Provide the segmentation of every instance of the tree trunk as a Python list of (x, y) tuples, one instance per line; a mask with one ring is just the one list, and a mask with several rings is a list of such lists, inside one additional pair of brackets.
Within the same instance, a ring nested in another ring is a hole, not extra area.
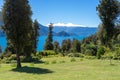
[(21, 65), (19, 53), (18, 52), (16, 53), (17, 59), (17, 68), (21, 68)]

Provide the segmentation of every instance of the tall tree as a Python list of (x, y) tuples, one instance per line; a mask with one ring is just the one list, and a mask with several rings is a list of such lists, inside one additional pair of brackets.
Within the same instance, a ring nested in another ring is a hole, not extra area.
[(33, 37), (33, 43), (34, 41), (33, 45), (33, 49), (34, 49), (33, 53), (35, 54), (36, 52), (38, 40), (39, 35), (40, 37), (39, 31), (40, 29), (39, 24), (37, 20), (35, 20), (33, 24), (33, 34), (34, 32)]
[(56, 54), (58, 54), (59, 48), (60, 48), (59, 43), (60, 42), (55, 41), (53, 44), (53, 48)]
[(102, 40), (101, 43), (107, 46), (109, 46), (109, 44), (111, 40), (111, 38), (112, 38), (114, 34), (114, 30), (115, 22), (120, 12), (120, 5), (118, 1), (119, 0), (100, 0), (99, 3), (100, 3), (97, 8), (98, 12), (98, 14), (102, 22), (102, 24), (103, 28), (101, 29), (103, 29), (102, 34), (99, 34), (103, 36), (101, 37), (104, 39), (101, 39), (105, 41), (103, 42)]
[(80, 52), (81, 50), (81, 45), (80, 41), (79, 41), (75, 39), (74, 39), (72, 43), (72, 51), (75, 52)]
[(29, 2), (28, 0), (4, 0), (4, 5), (2, 11), (3, 18), (4, 24), (3, 28), (5, 32), (7, 37), (7, 41), (12, 45), (15, 51), (17, 59), (17, 68), (20, 68), (21, 67), (20, 56), (23, 51), (24, 53), (24, 49), (26, 45), (30, 44), (29, 41), (31, 37), (30, 34), (32, 30), (32, 22), (31, 18), (32, 12), (30, 7)]
[(53, 37), (52, 35), (53, 23), (50, 23), (49, 28), (48, 36), (47, 37), (46, 42), (44, 46), (44, 50), (53, 50), (53, 42), (52, 44), (53, 40), (52, 36)]

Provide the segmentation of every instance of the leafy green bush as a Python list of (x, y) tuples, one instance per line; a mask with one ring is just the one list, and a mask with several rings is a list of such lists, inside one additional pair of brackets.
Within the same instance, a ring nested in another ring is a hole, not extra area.
[(52, 50), (45, 50), (41, 52), (36, 53), (38, 54), (37, 55), (39, 58), (44, 57), (46, 57), (52, 55), (56, 55), (56, 53)]
[(11, 63), (11, 62), (8, 58), (4, 57), (1, 61), (2, 63), (6, 63), (7, 64)]
[(103, 48), (102, 46), (98, 48), (97, 54), (97, 58), (100, 59), (102, 54), (103, 56), (105, 52), (104, 46)]
[(75, 62), (77, 60), (75, 58), (71, 58), (70, 60), (71, 62)]
[(35, 57), (26, 57), (28, 58), (25, 57), (21, 57), (23, 58), (22, 61), (23, 62), (39, 62), (39, 58), (34, 56)]
[(70, 57), (79, 57), (83, 58), (84, 56), (84, 54), (78, 53), (71, 53), (67, 55)]

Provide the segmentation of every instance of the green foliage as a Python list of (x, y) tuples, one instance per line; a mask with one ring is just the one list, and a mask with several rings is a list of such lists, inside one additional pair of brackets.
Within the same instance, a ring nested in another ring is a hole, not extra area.
[(36, 19), (33, 23), (33, 35), (32, 39), (33, 49), (33, 53), (36, 54), (37, 45), (38, 41), (38, 37), (40, 36), (39, 31), (40, 29), (39, 24), (37, 20)]
[(52, 50), (45, 50), (41, 52), (39, 52), (35, 55), (40, 58), (45, 57), (51, 56), (52, 55), (56, 55), (56, 53)]
[(81, 50), (81, 45), (80, 41), (79, 41), (75, 39), (72, 41), (72, 51), (75, 52), (80, 52)]
[(53, 50), (53, 45), (52, 41), (53, 43), (52, 34), (53, 25), (54, 24), (50, 23), (49, 28), (49, 32), (47, 37), (46, 42), (44, 46), (44, 50)]
[(81, 45), (81, 53), (85, 54), (86, 55), (92, 56), (96, 56), (97, 52), (97, 45), (96, 45), (92, 43), (88, 44), (84, 43)]
[(69, 52), (70, 52), (72, 45), (71, 47), (72, 44), (70, 39), (66, 39), (68, 40), (63, 40), (62, 43), (61, 48), (61, 52), (65, 54), (66, 56), (68, 51)]
[(100, 3), (97, 8), (98, 12), (98, 14), (102, 22), (102, 27), (99, 28), (102, 28), (98, 31), (101, 33), (99, 36), (102, 44), (106, 46), (107, 47), (109, 47), (111, 39), (112, 38), (113, 38), (115, 32), (115, 28), (114, 28), (116, 21), (117, 17), (119, 16), (120, 10), (120, 6), (118, 0), (100, 0), (99, 3)]
[(5, 0), (2, 11), (3, 19), (4, 22), (4, 26), (2, 27), (6, 35), (7, 41), (12, 47), (14, 49), (17, 56), (17, 66), (18, 68), (21, 67), (20, 59), (20, 55), (23, 51), (24, 53), (24, 48), (31, 43), (31, 39), (32, 27), (32, 22), (31, 18), (32, 12), (30, 8), (29, 1), (27, 0)]
[(78, 57), (83, 58), (84, 56), (84, 54), (78, 53), (70, 53), (69, 52), (68, 57)]
[(97, 54), (97, 58), (100, 59), (102, 54), (103, 56), (105, 52), (105, 51), (104, 47), (100, 46), (98, 49)]
[(70, 61), (71, 62), (75, 62), (77, 60), (75, 58), (71, 58)]
[(59, 42), (55, 41), (53, 44), (53, 48), (56, 54), (58, 54), (58, 53), (60, 50)]

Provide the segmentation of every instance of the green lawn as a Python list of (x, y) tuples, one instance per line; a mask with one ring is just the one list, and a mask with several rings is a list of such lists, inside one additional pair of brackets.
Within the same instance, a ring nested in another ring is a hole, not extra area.
[[(14, 65), (8, 64), (0, 64), (0, 80), (120, 80), (120, 62), (116, 61), (113, 61), (114, 65), (110, 65), (109, 62), (109, 60), (89, 60), (85, 59), (81, 60), (80, 58), (74, 58), (77, 60), (73, 62), (69, 61), (71, 60), (71, 58), (65, 57), (53, 57), (51, 58), (43, 58), (42, 60), (47, 62), (47, 64), (43, 63), (43, 64), (23, 63), (23, 68), (19, 69), (14, 69), (16, 68), (12, 66)], [(55, 62), (56, 60), (56, 64)]]

